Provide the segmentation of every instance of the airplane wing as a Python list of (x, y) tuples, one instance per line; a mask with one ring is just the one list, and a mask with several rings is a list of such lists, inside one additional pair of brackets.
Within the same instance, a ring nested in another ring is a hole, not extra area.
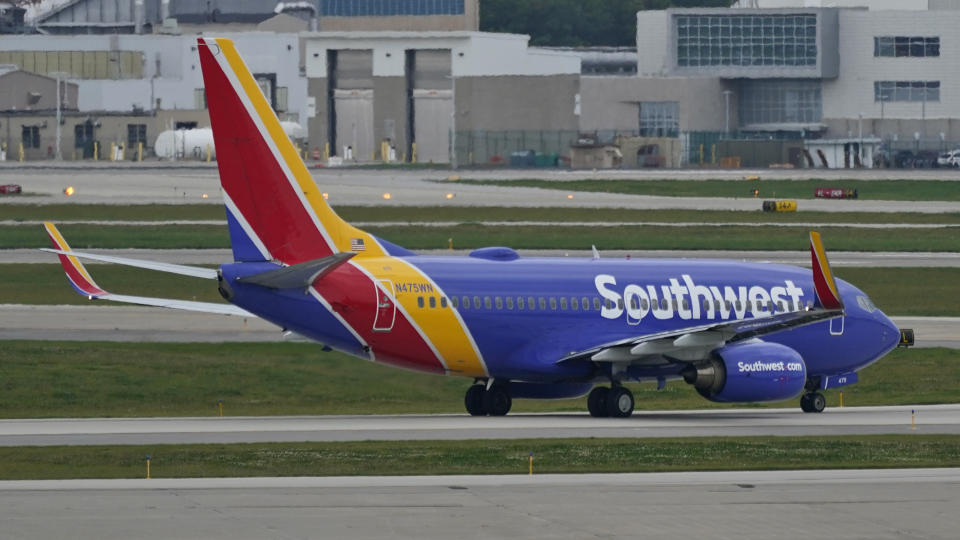
[(257, 316), (234, 305), (160, 298), (120, 295), (108, 292), (98, 286), (78, 257), (82, 257), (142, 268), (198, 277), (217, 279), (217, 271), (210, 269), (91, 254), (72, 251), (64, 238), (54, 225), (48, 222), (44, 225), (55, 249), (42, 249), (57, 254), (70, 283), (77, 292), (91, 300), (97, 299), (132, 304), (162, 307), (199, 312), (250, 317)]
[(605, 362), (625, 364), (659, 364), (668, 361), (691, 362), (708, 358), (712, 351), (727, 344), (753, 338), (843, 316), (845, 312), (843, 303), (830, 268), (819, 233), (810, 232), (813, 280), (816, 299), (813, 307), (795, 311), (782, 312), (768, 317), (719, 322), (629, 338), (570, 353), (556, 362), (560, 363), (588, 359), (594, 362)]

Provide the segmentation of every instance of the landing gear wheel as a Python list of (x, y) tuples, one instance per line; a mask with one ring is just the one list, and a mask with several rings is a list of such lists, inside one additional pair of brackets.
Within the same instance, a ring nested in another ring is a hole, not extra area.
[(800, 403), (802, 411), (806, 413), (820, 413), (825, 409), (826, 405), (825, 397), (820, 392), (805, 393), (801, 398), (801, 403)]
[(485, 386), (481, 384), (476, 384), (467, 389), (465, 396), (465, 406), (468, 413), (473, 416), (483, 416), (488, 413), (484, 407), (484, 395), (486, 391)]
[(616, 418), (625, 418), (631, 416), (634, 406), (634, 398), (631, 392), (626, 388), (618, 386), (611, 388), (607, 397), (606, 401), (608, 416)]
[(508, 413), (512, 405), (512, 399), (508, 390), (505, 386), (499, 385), (495, 385), (487, 389), (483, 394), (483, 406), (487, 414), (491, 416), (503, 416)]
[(594, 417), (604, 417), (608, 416), (607, 403), (607, 399), (611, 390), (605, 387), (597, 386), (592, 389), (588, 396), (587, 404), (590, 415)]

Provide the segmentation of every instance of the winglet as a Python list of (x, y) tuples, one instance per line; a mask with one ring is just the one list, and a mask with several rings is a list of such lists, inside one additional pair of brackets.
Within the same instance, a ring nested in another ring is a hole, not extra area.
[[(73, 287), (78, 293), (91, 299), (100, 297), (108, 294), (96, 284), (84, 266), (77, 257), (70, 255), (62, 254), (58, 254), (59, 259), (63, 267), (68, 279)], [(68, 252), (71, 251), (69, 245), (53, 223), (45, 221), (44, 226), (49, 237), (55, 249)]]
[(810, 231), (810, 246), (813, 277), (817, 303), (821, 307), (828, 309), (845, 309), (841, 298), (824, 249), (818, 232)]

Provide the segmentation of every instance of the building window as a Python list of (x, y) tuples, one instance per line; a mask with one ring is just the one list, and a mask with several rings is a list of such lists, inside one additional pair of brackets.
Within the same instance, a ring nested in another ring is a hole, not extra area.
[(128, 148), (136, 148), (139, 142), (145, 146), (147, 145), (146, 130), (146, 124), (127, 124), (128, 132)]
[(39, 126), (22, 126), (22, 142), (24, 148), (40, 148), (40, 139)]
[(940, 101), (940, 81), (876, 81), (874, 84), (875, 98), (875, 102), (936, 102)]
[(336, 17), (391, 16), (445, 15), (464, 15), (464, 0), (392, 0), (388, 1), (380, 0), (324, 0), (320, 5), (321, 16)]
[(820, 122), (822, 118), (822, 97), (820, 81), (786, 80), (748, 80), (741, 84), (739, 95), (739, 105), (740, 121), (742, 125), (785, 123), (813, 123)]
[(677, 137), (679, 133), (678, 108), (678, 102), (641, 102), (639, 108), (639, 133), (642, 136), (659, 137)]
[(935, 37), (880, 36), (874, 38), (874, 57), (940, 57), (940, 37)]
[(764, 14), (760, 15), (675, 15), (677, 43), (676, 58), (680, 67), (719, 66), (815, 66), (817, 61), (817, 25), (816, 16), (811, 14), (781, 15)]

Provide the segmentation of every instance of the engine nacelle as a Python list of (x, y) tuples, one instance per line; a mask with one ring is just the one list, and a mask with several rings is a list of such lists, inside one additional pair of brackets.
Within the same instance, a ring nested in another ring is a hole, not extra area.
[(786, 400), (796, 396), (803, 390), (806, 380), (806, 366), (800, 354), (792, 348), (780, 344), (756, 341), (727, 345), (715, 351), (712, 358), (689, 367), (682, 373), (685, 381), (693, 385), (702, 396), (709, 400), (717, 402), (754, 402)]

